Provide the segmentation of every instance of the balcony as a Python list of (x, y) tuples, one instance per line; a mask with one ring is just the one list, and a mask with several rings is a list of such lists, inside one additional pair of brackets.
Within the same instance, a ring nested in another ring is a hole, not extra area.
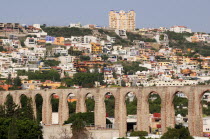
[(0, 23), (0, 28), (3, 28), (4, 27), (4, 23)]

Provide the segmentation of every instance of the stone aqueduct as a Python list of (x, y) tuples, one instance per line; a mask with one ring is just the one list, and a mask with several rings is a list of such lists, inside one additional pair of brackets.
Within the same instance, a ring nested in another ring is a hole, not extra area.
[(125, 97), (128, 92), (134, 92), (137, 98), (137, 130), (149, 131), (149, 107), (148, 98), (150, 94), (154, 92), (160, 95), (161, 101), (161, 126), (163, 133), (167, 131), (167, 127), (175, 127), (175, 118), (173, 102), (174, 95), (178, 92), (183, 92), (188, 98), (188, 118), (189, 130), (191, 135), (198, 136), (202, 136), (202, 108), (201, 101), (202, 97), (205, 92), (210, 90), (210, 86), (184, 86), (182, 87), (144, 87), (134, 88), (136, 87), (128, 88), (93, 88), (71, 89), (42, 90), (28, 90), (12, 91), (0, 92), (0, 104), (3, 104), (6, 100), (7, 95), (10, 94), (13, 96), (13, 99), (16, 104), (20, 105), (20, 98), (23, 94), (27, 96), (32, 98), (34, 112), (36, 115), (35, 95), (39, 94), (43, 97), (42, 114), (42, 119), (43, 124), (50, 125), (52, 122), (52, 113), (51, 98), (52, 94), (56, 93), (59, 97), (59, 124), (63, 124), (65, 120), (67, 120), (69, 116), (68, 106), (67, 99), (70, 93), (74, 94), (77, 100), (76, 108), (76, 112), (86, 112), (86, 108), (85, 99), (88, 93), (90, 93), (94, 96), (95, 104), (95, 125), (98, 125), (102, 127), (106, 127), (106, 112), (104, 100), (106, 92), (112, 93), (115, 98), (115, 127), (119, 128), (120, 137), (125, 136), (127, 127), (126, 120), (126, 110)]

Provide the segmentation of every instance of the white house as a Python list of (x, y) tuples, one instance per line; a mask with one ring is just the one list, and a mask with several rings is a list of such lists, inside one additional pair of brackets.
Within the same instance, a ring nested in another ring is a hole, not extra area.
[(72, 23), (68, 26), (71, 28), (73, 27), (77, 28), (81, 28), (83, 26), (79, 23)]
[(38, 38), (31, 37), (27, 37), (24, 43), (27, 47), (36, 47)]
[(168, 30), (178, 33), (186, 33), (184, 32), (192, 33), (191, 29), (189, 29), (185, 26), (174, 26), (172, 27)]

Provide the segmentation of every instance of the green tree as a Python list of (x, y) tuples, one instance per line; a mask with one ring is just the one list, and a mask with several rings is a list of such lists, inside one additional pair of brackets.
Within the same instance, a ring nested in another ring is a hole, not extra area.
[(121, 85), (122, 87), (126, 87), (126, 84), (124, 80), (121, 80)]
[(117, 75), (115, 71), (112, 73), (113, 77), (113, 78), (117, 79)]
[(85, 56), (81, 55), (80, 58), (81, 61), (89, 61), (90, 59), (90, 57), (89, 56)]
[(188, 112), (188, 108), (187, 110), (188, 106), (188, 99), (186, 98), (180, 97), (176, 95), (175, 94), (173, 101), (175, 111), (175, 115), (181, 114), (182, 116), (186, 116)]
[(101, 56), (102, 60), (106, 61), (107, 60), (108, 60), (109, 57), (107, 55), (103, 55)]
[(159, 95), (157, 94), (151, 94), (148, 100), (149, 104), (149, 110), (151, 114), (156, 113), (160, 113), (161, 111), (161, 99)]
[(111, 98), (107, 98), (103, 101), (105, 101), (106, 110), (106, 114), (107, 113), (109, 117), (114, 117), (115, 103), (115, 99), (113, 95), (111, 96), (109, 97)]
[(78, 118), (76, 119), (75, 119), (72, 125), (72, 129), (73, 137), (72, 135), (71, 139), (83, 139), (88, 138), (87, 130), (86, 130), (84, 121), (82, 119)]
[(95, 103), (94, 99), (90, 98), (88, 98), (85, 100), (87, 111), (88, 112), (93, 112), (95, 107)]
[(168, 131), (166, 133), (165, 132), (161, 138), (162, 139), (193, 139), (192, 135), (191, 137), (188, 129), (189, 128), (182, 127), (181, 129), (169, 128), (168, 127)]
[(17, 139), (18, 137), (18, 131), (17, 127), (16, 120), (15, 118), (12, 118), (12, 120), (10, 124), (9, 125), (8, 138), (9, 139)]
[(86, 125), (94, 124), (94, 112), (87, 112), (83, 113), (79, 112), (81, 113), (75, 113), (70, 116), (67, 121), (64, 122), (65, 124), (72, 123), (77, 119), (79, 119)]
[(103, 75), (102, 73), (75, 73), (73, 79), (75, 84), (80, 86), (89, 88), (94, 87), (95, 81), (97, 81), (101, 83), (102, 85), (103, 83), (103, 78), (104, 80)]
[(42, 122), (42, 111), (43, 99), (41, 95), (39, 94), (37, 94), (35, 98), (36, 106), (37, 120), (38, 124), (41, 120)]
[(32, 99), (25, 96), (24, 96), (22, 100), (21, 98), (21, 105), (22, 103), (21, 111), (21, 115), (20, 113), (21, 117), (23, 117), (27, 119), (34, 120), (34, 117), (32, 105)]
[(0, 52), (4, 51), (8, 51), (6, 49), (5, 50), (3, 46), (0, 46)]
[(14, 86), (20, 87), (22, 85), (21, 80), (18, 75), (14, 80), (13, 85), (14, 83)]
[(138, 98), (134, 97), (133, 101), (130, 101), (128, 97), (126, 100), (126, 105), (127, 111), (127, 115), (133, 115), (137, 114), (137, 99)]
[(54, 66), (58, 66), (60, 62), (61, 61), (51, 60), (43, 60), (45, 66), (51, 66), (49, 67)]
[(19, 76), (23, 76), (27, 75), (27, 71), (25, 70), (17, 70), (17, 75)]
[(74, 85), (74, 80), (71, 78), (63, 78), (62, 81), (67, 87), (70, 87)]
[(12, 81), (11, 74), (8, 74), (8, 77), (5, 83), (9, 85), (13, 84), (12, 83)]
[(135, 72), (140, 71), (147, 71), (148, 69), (144, 67), (141, 67), (139, 66), (140, 62), (132, 62), (128, 63), (128, 62), (125, 63), (126, 62), (122, 63), (123, 67), (123, 71), (125, 75), (128, 75), (135, 74)]
[(7, 96), (6, 101), (4, 105), (5, 109), (5, 116), (8, 117), (13, 117), (14, 114), (15, 116), (18, 106), (14, 103), (13, 98), (10, 94), (8, 95)]
[(79, 36), (92, 35), (92, 31), (91, 29), (77, 28), (71, 27), (73, 28), (65, 27), (42, 27), (43, 30), (49, 34), (47, 35), (58, 37), (62, 36), (65, 37), (70, 38), (68, 37), (75, 36)]
[(26, 75), (28, 75), (28, 79), (31, 80), (39, 80), (43, 81), (48, 80), (56, 81), (60, 81), (60, 74), (58, 73), (59, 72), (53, 69), (52, 69), (48, 71), (39, 72), (41, 71), (29, 72), (27, 72)]
[(73, 102), (68, 102), (69, 111), (69, 115), (71, 115), (75, 113), (76, 111), (76, 103), (78, 102), (75, 101)]
[(159, 38), (161, 41), (164, 40), (164, 34), (161, 34)]
[(0, 138), (3, 139), (7, 139), (9, 138), (14, 139), (12, 138), (29, 139), (42, 138), (42, 132), (41, 127), (37, 122), (33, 120), (32, 116), (31, 116), (33, 112), (31, 105), (31, 99), (27, 99), (30, 101), (25, 102), (21, 108), (14, 103), (13, 100), (12, 96), (9, 94), (7, 97), (5, 104), (2, 106), (0, 106)]

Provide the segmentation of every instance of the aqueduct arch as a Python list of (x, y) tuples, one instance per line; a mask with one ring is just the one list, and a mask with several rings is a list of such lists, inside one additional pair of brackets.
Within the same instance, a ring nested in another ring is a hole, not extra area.
[(69, 116), (67, 100), (69, 93), (74, 93), (77, 100), (76, 108), (76, 112), (86, 112), (85, 103), (85, 95), (89, 92), (94, 95), (95, 103), (95, 125), (98, 125), (104, 127), (106, 123), (106, 111), (104, 103), (104, 96), (107, 92), (111, 92), (115, 98), (115, 121), (116, 126), (119, 130), (121, 137), (125, 136), (126, 131), (125, 96), (128, 92), (135, 92), (137, 99), (137, 130), (149, 131), (149, 111), (148, 98), (151, 92), (155, 92), (158, 93), (161, 99), (161, 123), (162, 131), (166, 132), (167, 127), (174, 127), (174, 109), (172, 104), (173, 98), (177, 91), (185, 93), (188, 98), (188, 114), (189, 128), (191, 135), (198, 136), (202, 136), (202, 112), (200, 107), (200, 103), (202, 95), (208, 90), (210, 90), (210, 85), (205, 85), (201, 86), (166, 87), (144, 87), (108, 88), (93, 88), (71, 89), (39, 90), (28, 90), (8, 91), (4, 91), (0, 92), (0, 104), (4, 104), (6, 100), (7, 95), (9, 94), (13, 97), (13, 101), (20, 106), (20, 102), (19, 97), (23, 94), (32, 99), (33, 104), (34, 114), (36, 114), (36, 110), (35, 97), (38, 93), (43, 97), (42, 110), (42, 122), (47, 125), (51, 124), (51, 107), (50, 96), (55, 92), (59, 97), (59, 124), (63, 124), (65, 120), (67, 120)]

